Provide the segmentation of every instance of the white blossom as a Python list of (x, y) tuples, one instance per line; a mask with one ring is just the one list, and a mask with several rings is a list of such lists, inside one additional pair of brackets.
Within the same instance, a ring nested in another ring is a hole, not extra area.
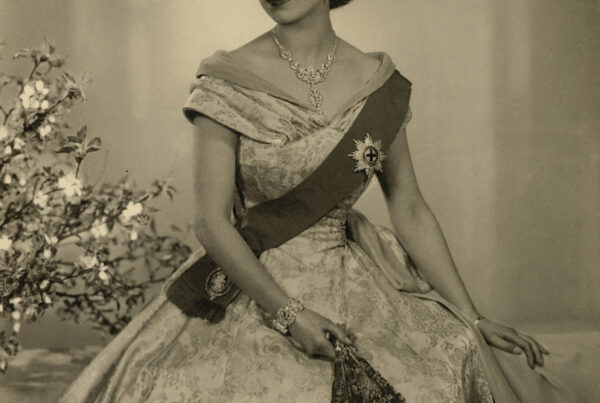
[(16, 137), (13, 143), (13, 149), (17, 150), (21, 150), (21, 148), (25, 145), (25, 141), (24, 141), (20, 138)]
[(105, 221), (105, 219), (101, 220), (95, 220), (90, 230), (90, 232), (94, 238), (98, 239), (104, 237), (108, 235), (109, 231), (108, 227)]
[(21, 328), (21, 323), (19, 322), (17, 322), (13, 324), (13, 329), (14, 333), (19, 333)]
[(135, 216), (139, 214), (143, 211), (143, 207), (141, 203), (137, 202), (134, 202), (130, 201), (122, 212), (120, 216), (125, 222), (129, 222), (130, 219)]
[(109, 281), (108, 266), (107, 266), (103, 263), (99, 265), (98, 277), (106, 284), (108, 284)]
[(98, 273), (98, 277), (105, 282), (109, 281), (108, 280), (108, 276), (105, 271), (101, 271)]
[(12, 153), (12, 149), (10, 145), (8, 145), (4, 148), (3, 153), (6, 155), (8, 155)]
[(4, 140), (3, 139), (8, 137), (8, 131), (7, 127), (3, 125), (4, 126), (0, 126), (0, 140)]
[[(52, 126), (51, 126), (47, 124), (45, 125), (40, 127), (39, 131), (40, 137), (41, 138), (43, 139), (44, 138), (52, 131)], [(45, 100), (44, 102), (46, 102)]]
[(50, 305), (52, 303), (52, 299), (45, 293), (43, 293), (43, 300), (45, 304)]
[(25, 318), (31, 318), (35, 316), (37, 312), (36, 309), (37, 305), (35, 304), (34, 304), (27, 307), (24, 313)]
[(47, 244), (52, 245), (56, 244), (58, 241), (57, 237), (53, 235), (51, 236), (46, 235), (48, 234), (44, 234), (44, 237)]
[(25, 94), (29, 96), (33, 95), (35, 92), (33, 88), (30, 85), (26, 85), (23, 90), (23, 94)]
[(14, 297), (10, 299), (9, 298), (9, 303), (12, 305), (16, 307), (17, 306), (22, 302), (22, 298), (20, 297)]
[(56, 122), (56, 119), (54, 115), (50, 115), (48, 118), (48, 121), (52, 123)]
[(80, 262), (83, 267), (87, 269), (90, 269), (94, 267), (99, 264), (99, 262), (96, 255), (84, 255), (80, 257)]
[(21, 102), (23, 106), (25, 109), (29, 109), (30, 108), (30, 104), (29, 99), (30, 101), (30, 96), (28, 96), (25, 94), (21, 94), (20, 96)]
[(0, 238), (0, 250), (7, 251), (8, 251), (11, 249), (12, 243), (13, 243), (11, 239), (10, 240), (6, 234), (3, 234)]
[(43, 98), (49, 93), (49, 89), (45, 87), (45, 83), (41, 80), (37, 80), (33, 85), (33, 87), (29, 84), (24, 87), (22, 92), (19, 96), (22, 104), (25, 109), (39, 109), (40, 107), (44, 110), (49, 108), (49, 103)]
[(43, 290), (46, 289), (48, 287), (49, 283), (50, 282), (46, 279), (44, 279), (40, 284), (39, 288)]
[(31, 105), (30, 104), (30, 100), (32, 96), (35, 92), (33, 88), (29, 85), (26, 85), (23, 89), (22, 93), (19, 96), (20, 99), (22, 104), (25, 109), (30, 109)]
[(23, 239), (21, 238), (16, 241), (13, 246), (15, 250), (17, 250), (23, 252), (29, 252), (32, 250), (33, 246), (33, 241), (30, 239)]
[(50, 259), (52, 256), (52, 250), (49, 248), (44, 248), (42, 255), (43, 258), (46, 259)]
[(134, 229), (134, 230), (131, 231), (129, 235), (131, 241), (136, 241), (138, 239), (139, 233), (138, 231)]
[(45, 208), (47, 206), (48, 200), (48, 195), (42, 192), (37, 192), (34, 197), (33, 199), (33, 203), (37, 206), (41, 208)]
[(11, 315), (12, 319), (16, 321), (20, 320), (21, 316), (21, 312), (17, 310), (16, 310), (11, 313)]
[(82, 193), (82, 185), (81, 181), (77, 178), (73, 172), (71, 172), (61, 177), (58, 181), (58, 186), (64, 193), (68, 198), (72, 198), (75, 196), (80, 196)]
[(3, 313), (4, 309), (3, 303), (2, 305), (0, 302), (0, 313)]
[(3, 183), (8, 185), (8, 184), (12, 183), (12, 175), (11, 175), (8, 173), (6, 173), (3, 178)]

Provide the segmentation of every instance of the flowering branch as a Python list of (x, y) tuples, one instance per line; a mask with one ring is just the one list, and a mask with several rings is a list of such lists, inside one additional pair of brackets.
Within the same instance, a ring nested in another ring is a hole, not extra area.
[[(153, 214), (159, 210), (149, 204), (165, 193), (171, 200), (176, 191), (168, 179), (154, 180), (147, 189), (137, 189), (126, 176), (112, 183), (98, 181), (90, 185), (81, 175), (82, 162), (91, 153), (101, 149), (102, 143), (100, 137), (87, 138), (87, 126), (82, 126), (73, 135), (65, 118), (73, 106), (86, 100), (83, 86), (91, 81), (84, 75), (79, 78), (61, 70), (66, 58), (56, 54), (53, 46), (46, 41), (38, 47), (20, 50), (12, 59), (26, 58), (34, 64), (26, 78), (0, 73), (0, 93), (5, 95), (9, 86), (16, 91), (12, 97), (0, 98), (3, 123), (0, 127), (0, 323), (9, 324), (5, 330), (0, 327), (0, 371), (6, 370), (8, 360), (19, 351), (19, 334), (23, 323), (34, 321), (52, 307), (63, 319), (92, 321), (95, 328), (115, 335), (131, 320), (133, 309), (144, 301), (151, 286), (164, 281), (191, 253), (190, 247), (176, 237), (158, 234)], [(172, 225), (172, 231), (184, 236), (184, 231)]]

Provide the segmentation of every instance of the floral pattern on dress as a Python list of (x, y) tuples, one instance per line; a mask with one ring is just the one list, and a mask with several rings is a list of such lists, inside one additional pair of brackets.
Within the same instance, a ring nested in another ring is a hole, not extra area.
[[(357, 350), (409, 403), (493, 401), (473, 337), (466, 326), (439, 303), (419, 298), (393, 288), (367, 254), (345, 235), (346, 215), (368, 185), (366, 181), (309, 229), (276, 248), (265, 251), (259, 259), (271, 276), (287, 293), (336, 323), (345, 323), (355, 336)], [(282, 335), (269, 326), (269, 315), (243, 292), (228, 308), (224, 319), (216, 325), (186, 316), (160, 294), (143, 325), (127, 327), (119, 336), (128, 343), (122, 355), (112, 356), (109, 347), (92, 362), (90, 372), (103, 361), (107, 370), (100, 387), (88, 391), (81, 401), (166, 403), (185, 402), (330, 402), (332, 386), (332, 362), (311, 358), (294, 346), (289, 336)], [(238, 156), (241, 203), (247, 208), (283, 194), (298, 184), (314, 170), (339, 141), (365, 104), (366, 98), (355, 104), (331, 124), (323, 125), (314, 112), (262, 92), (240, 87), (210, 76), (202, 76), (194, 82), (185, 109), (188, 119), (193, 120), (195, 114), (203, 114), (240, 133)]]

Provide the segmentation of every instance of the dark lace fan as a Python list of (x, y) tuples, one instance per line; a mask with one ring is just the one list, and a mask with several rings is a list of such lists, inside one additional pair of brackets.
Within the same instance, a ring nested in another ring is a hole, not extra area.
[(334, 340), (333, 342), (335, 349), (336, 357), (333, 363), (334, 368), (331, 403), (404, 403), (405, 399), (401, 394), (396, 392), (390, 384), (363, 358), (358, 353), (355, 347), (351, 345), (346, 345)]

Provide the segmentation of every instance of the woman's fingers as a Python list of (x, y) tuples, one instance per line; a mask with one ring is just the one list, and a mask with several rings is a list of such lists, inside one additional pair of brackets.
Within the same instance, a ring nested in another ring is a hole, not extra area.
[(335, 351), (333, 346), (329, 340), (327, 340), (323, 335), (322, 339), (317, 342), (315, 346), (315, 350), (313, 354), (318, 354), (326, 356), (331, 359), (335, 359)]
[(546, 355), (549, 355), (550, 353), (544, 346), (535, 339), (532, 336), (532, 338), (535, 343), (539, 348), (542, 353)]
[(528, 341), (532, 347), (536, 361), (537, 365), (542, 366), (543, 366), (543, 354), (539, 344), (536, 341), (533, 337), (526, 335), (522, 334), (521, 337)]
[(478, 326), (488, 343), (505, 351), (520, 354), (521, 351), (525, 353), (529, 366), (533, 369), (536, 365), (543, 366), (544, 364), (543, 354), (549, 354), (548, 350), (546, 349), (531, 336), (520, 334), (516, 330), (509, 327), (486, 320), (480, 322)]
[(499, 335), (494, 334), (489, 340), (490, 344), (504, 351), (515, 354), (521, 354), (522, 350), (515, 344), (509, 341), (505, 340), (498, 336)]
[(345, 329), (341, 326), (335, 324), (327, 319), (322, 325), (323, 329), (322, 337), (315, 343), (314, 348), (315, 351), (312, 353), (323, 355), (333, 359), (335, 358), (335, 350), (333, 345), (330, 339), (330, 335), (332, 335), (338, 340), (345, 343), (349, 343), (351, 342), (347, 335)]
[(527, 357), (528, 365), (533, 369), (535, 366), (535, 358), (533, 350), (529, 342), (521, 337), (519, 334), (514, 331), (509, 333), (501, 335), (501, 337), (514, 343), (518, 345), (525, 353)]
[(330, 321), (326, 321), (324, 325), (324, 330), (329, 332), (334, 335), (335, 338), (340, 341), (344, 343), (351, 343), (350, 339), (347, 335), (346, 330), (339, 325), (337, 325)]

